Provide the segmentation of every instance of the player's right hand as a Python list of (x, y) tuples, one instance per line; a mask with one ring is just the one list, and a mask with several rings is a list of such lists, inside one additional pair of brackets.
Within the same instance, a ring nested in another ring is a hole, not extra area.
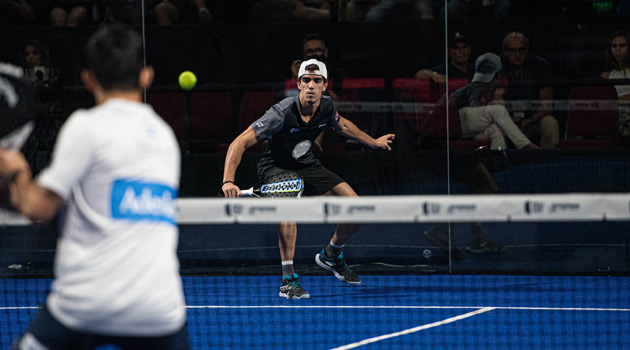
[(222, 188), (222, 192), (223, 192), (225, 197), (228, 198), (233, 198), (240, 197), (241, 195), (241, 191), (239, 187), (234, 184), (230, 182), (223, 184)]

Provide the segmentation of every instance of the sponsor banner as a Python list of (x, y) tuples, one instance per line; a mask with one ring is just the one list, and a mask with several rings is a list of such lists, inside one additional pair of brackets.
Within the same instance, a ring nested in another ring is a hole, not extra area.
[(178, 211), (178, 215), (177, 220), (179, 224), (225, 224), (234, 223), (234, 218), (226, 213), (225, 207), (229, 202), (239, 200), (241, 199), (209, 198), (179, 198), (177, 203)]
[(322, 197), (307, 198), (240, 198), (227, 201), (223, 208), (225, 215), (231, 217), (233, 222), (238, 223), (279, 223), (285, 221), (292, 221), (304, 223), (323, 223)]
[(422, 198), (422, 213), (420, 217), (420, 221), (427, 222), (445, 222), (496, 221), (510, 221), (511, 217), (514, 212), (519, 210), (519, 204), (504, 197), (500, 196), (474, 195), (459, 195), (457, 196), (426, 196)]
[(364, 196), (351, 198), (327, 197), (324, 204), (325, 222), (344, 223), (360, 223), (364, 222), (377, 223), (408, 223), (418, 221), (419, 209), (419, 205), (418, 196), (398, 196), (394, 197), (374, 196)]
[(624, 194), (567, 194), (565, 195), (533, 195), (523, 198), (522, 207), (522, 213), (513, 215), (513, 220), (524, 221), (589, 221), (612, 220), (630, 220), (630, 195)]

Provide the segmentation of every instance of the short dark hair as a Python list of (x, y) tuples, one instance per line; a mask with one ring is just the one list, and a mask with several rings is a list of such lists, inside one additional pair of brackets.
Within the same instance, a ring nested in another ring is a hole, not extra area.
[(326, 44), (324, 38), (320, 35), (316, 33), (309, 33), (311, 34), (306, 34), (303, 40), (303, 45), (307, 43), (309, 41), (316, 40), (321, 41), (324, 45), (325, 48), (326, 46)]
[(90, 37), (85, 48), (85, 64), (86, 68), (92, 71), (102, 88), (107, 91), (116, 90), (126, 91), (139, 89), (139, 74), (144, 66), (143, 43), (141, 36), (132, 26), (116, 24), (102, 27)]

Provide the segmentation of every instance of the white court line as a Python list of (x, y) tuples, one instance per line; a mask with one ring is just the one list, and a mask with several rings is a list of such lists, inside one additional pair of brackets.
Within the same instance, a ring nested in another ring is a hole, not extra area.
[[(377, 305), (373, 306), (367, 305), (352, 306), (344, 305), (249, 305), (188, 305), (184, 308), (191, 309), (475, 309), (475, 310), (488, 308), (492, 309), (503, 310), (560, 311), (592, 311), (615, 312), (630, 312), (630, 308), (587, 308), (575, 307), (571, 308), (553, 307), (515, 307), (507, 306), (503, 307), (499, 306), (411, 306), (399, 305), (395, 306), (385, 305)], [(39, 309), (39, 306), (15, 306), (13, 307), (0, 307), (0, 310), (11, 310), (34, 309)]]
[(517, 307), (507, 306), (503, 307), (499, 306), (410, 306), (400, 305), (396, 306), (386, 305), (377, 305), (373, 306), (367, 305), (350, 306), (346, 305), (249, 305), (187, 305), (186, 308), (191, 309), (476, 309), (474, 310), (488, 308), (500, 310), (530, 310), (534, 311), (538, 310), (545, 311), (595, 311), (630, 312), (630, 308), (587, 308), (575, 307), (571, 308), (553, 307)]
[(423, 330), (444, 325), (458, 321), (467, 318), (490, 311), (494, 310), (494, 308), (489, 307), (478, 310), (457, 316), (453, 317), (440, 321), (416, 327), (401, 331), (367, 339), (357, 342), (332, 349), (330, 350), (345, 350), (354, 348), (387, 339), (400, 336), (417, 332)]

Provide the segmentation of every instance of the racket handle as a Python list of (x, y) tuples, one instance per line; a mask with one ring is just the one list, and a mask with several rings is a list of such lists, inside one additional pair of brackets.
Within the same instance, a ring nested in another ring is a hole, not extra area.
[(251, 188), (244, 190), (241, 191), (241, 197), (259, 197), (258, 195), (254, 193), (254, 189), (252, 186)]

